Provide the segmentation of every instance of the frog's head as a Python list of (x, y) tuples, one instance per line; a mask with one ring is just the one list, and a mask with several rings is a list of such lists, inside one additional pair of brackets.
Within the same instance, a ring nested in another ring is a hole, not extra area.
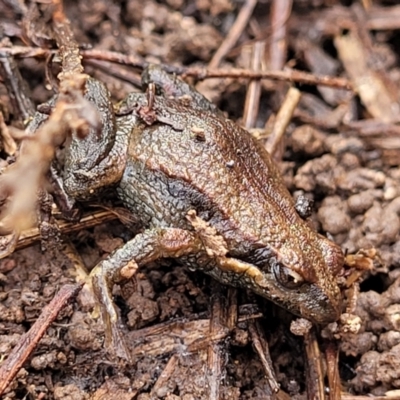
[(264, 260), (264, 264), (258, 267), (259, 274), (254, 280), (256, 292), (282, 306), (295, 314), (310, 320), (318, 324), (325, 324), (336, 321), (341, 313), (341, 296), (336, 277), (344, 262), (344, 257), (340, 247), (321, 235), (317, 234), (307, 227), (303, 227), (298, 232), (298, 236), (292, 235), (277, 248), (269, 249), (269, 257)]
[(297, 315), (322, 325), (336, 321), (341, 313), (341, 294), (335, 278), (343, 265), (344, 259), (343, 254), (339, 246), (311, 230), (308, 226), (302, 224), (294, 228), (298, 234), (293, 236), (293, 232), (286, 232), (286, 240), (279, 239), (275, 244), (271, 239), (267, 247), (261, 247), (254, 251), (252, 256), (244, 262), (237, 259), (230, 259), (230, 262), (216, 270), (212, 271), (211, 275), (223, 282), (247, 288), (288, 310)]
[(86, 135), (82, 135), (78, 132), (72, 132), (70, 139), (66, 146), (64, 160), (63, 181), (64, 187), (68, 195), (77, 200), (87, 200), (97, 193), (101, 187), (109, 184), (107, 177), (106, 165), (108, 164), (103, 161), (107, 159), (114, 144), (116, 135), (116, 128), (115, 117), (109, 92), (105, 85), (95, 79), (89, 78), (86, 83), (85, 99), (93, 106), (84, 108), (93, 114), (82, 116), (89, 121), (90, 127)]

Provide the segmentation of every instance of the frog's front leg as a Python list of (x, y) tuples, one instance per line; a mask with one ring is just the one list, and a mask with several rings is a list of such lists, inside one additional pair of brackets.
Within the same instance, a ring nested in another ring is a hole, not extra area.
[(172, 228), (161, 228), (157, 229), (149, 229), (137, 235), (123, 246), (115, 251), (97, 265), (91, 272), (92, 283), (94, 292), (100, 304), (103, 319), (106, 329), (106, 337), (105, 344), (108, 351), (124, 359), (130, 360), (130, 356), (119, 329), (120, 324), (118, 314), (113, 302), (111, 293), (113, 284), (132, 277), (139, 267), (155, 260), (168, 257), (178, 258), (190, 254), (200, 254), (202, 249), (202, 243), (197, 234), (182, 229)]

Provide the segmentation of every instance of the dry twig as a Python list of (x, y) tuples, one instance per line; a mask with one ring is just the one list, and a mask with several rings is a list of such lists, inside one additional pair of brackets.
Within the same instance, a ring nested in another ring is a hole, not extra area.
[(23, 364), (32, 353), (39, 341), (43, 336), (50, 325), (56, 318), (59, 312), (71, 301), (75, 298), (83, 285), (64, 285), (59, 291), (53, 299), (43, 310), (40, 316), (28, 332), (22, 336), (17, 346), (15, 346), (5, 362), (2, 363), (0, 369), (0, 397), (16, 375)]
[[(22, 145), (18, 160), (1, 176), (0, 180), (2, 191), (7, 195), (12, 195), (12, 199), (8, 203), (3, 212), (0, 227), (4, 234), (13, 231), (17, 237), (21, 231), (31, 226), (34, 218), (37, 194), (42, 187), (54, 156), (56, 148), (64, 142), (67, 134), (73, 129), (81, 129), (87, 125), (87, 121), (81, 116), (83, 111), (92, 106), (83, 97), (84, 88), (87, 76), (82, 73), (83, 69), (79, 52), (78, 44), (74, 41), (69, 21), (65, 17), (61, 3), (55, 0), (54, 4), (53, 21), (54, 34), (59, 47), (62, 60), (62, 71), (59, 75), (60, 83), (60, 93), (52, 113), (48, 119), (33, 137), (28, 137)], [(11, 252), (14, 248), (8, 247), (7, 253)]]
[[(162, 64), (166, 72), (184, 76), (194, 77), (198, 79), (219, 78), (230, 78), (263, 79), (267, 79), (313, 85), (321, 85), (349, 90), (353, 90), (353, 85), (348, 79), (337, 77), (316, 75), (293, 69), (286, 69), (283, 71), (255, 71), (237, 68), (223, 69), (212, 69), (195, 67), (173, 66), (174, 65)], [(148, 66), (148, 62), (136, 56), (132, 56), (110, 51), (96, 50), (82, 50), (81, 53), (84, 59), (95, 59), (118, 63), (143, 69)], [(12, 54), (16, 56), (31, 57), (44, 57), (52, 53), (48, 50), (25, 47), (16, 47), (10, 48), (0, 48), (0, 55), (5, 54)]]
[(270, 154), (274, 155), (275, 152), (293, 116), (294, 111), (300, 99), (301, 94), (300, 91), (292, 87), (288, 91), (285, 99), (276, 117), (272, 132), (268, 139), (266, 147)]
[(255, 321), (249, 321), (249, 330), (253, 343), (253, 345), (258, 355), (263, 366), (264, 371), (266, 375), (270, 390), (270, 392), (265, 394), (268, 396), (272, 396), (279, 392), (279, 385), (276, 378), (269, 352), (268, 344), (261, 334)]
[[(243, 118), (243, 125), (248, 129), (254, 127), (257, 119), (259, 109), (259, 105), (261, 94), (261, 84), (260, 80), (251, 80), (248, 87), (244, 109)], [(253, 44), (252, 51), (251, 69), (257, 70), (261, 68), (263, 57), (264, 59), (265, 42), (259, 41)]]
[(229, 31), (228, 35), (219, 48), (213, 57), (209, 64), (209, 68), (217, 68), (224, 57), (235, 44), (239, 38), (247, 24), (250, 18), (257, 3), (257, 0), (246, 0), (246, 1), (242, 8), (238, 14), (235, 22)]

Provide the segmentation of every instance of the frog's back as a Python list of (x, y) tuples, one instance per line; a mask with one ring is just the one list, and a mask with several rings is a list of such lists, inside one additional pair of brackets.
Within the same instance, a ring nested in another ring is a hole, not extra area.
[(149, 126), (138, 125), (134, 130), (130, 141), (128, 163), (118, 191), (122, 200), (150, 226), (170, 226), (189, 228), (185, 217), (188, 210), (195, 209), (201, 218), (207, 221), (219, 231), (229, 241), (233, 241), (231, 247), (245, 246), (263, 238), (278, 237), (282, 226), (285, 222), (298, 219), (293, 207), (293, 202), (268, 154), (254, 140), (248, 133), (229, 120), (225, 120), (208, 111), (194, 110), (188, 106), (177, 102), (159, 98), (155, 107), (158, 121)]

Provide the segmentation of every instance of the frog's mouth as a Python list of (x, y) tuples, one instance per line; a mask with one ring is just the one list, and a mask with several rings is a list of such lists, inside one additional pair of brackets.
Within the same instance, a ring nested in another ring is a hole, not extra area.
[(254, 287), (253, 291), (265, 298), (269, 299), (281, 307), (300, 317), (307, 319), (318, 325), (326, 325), (339, 319), (341, 312), (341, 300), (340, 296), (336, 296), (328, 297), (317, 285), (313, 284), (305, 283), (302, 287), (292, 291), (277, 287), (278, 286), (270, 283), (268, 290), (260, 287)]
[(309, 320), (318, 325), (326, 325), (339, 319), (341, 312), (341, 299), (339, 289), (329, 296), (319, 287), (315, 284), (311, 283), (305, 283), (297, 289), (290, 289), (279, 287), (279, 284), (270, 282), (268, 288), (256, 286), (253, 289), (256, 293), (272, 301), (278, 305), (298, 316)]
[(310, 320), (319, 325), (325, 325), (337, 321), (341, 314), (341, 297), (336, 295), (334, 296), (327, 296), (320, 288), (315, 285), (310, 285), (309, 294), (304, 302), (300, 302), (299, 307), (299, 315)]
[(296, 315), (310, 320), (314, 323), (320, 325), (325, 325), (335, 321), (340, 317), (341, 311), (341, 298), (340, 291), (335, 283), (321, 287), (316, 284), (301, 280), (297, 281), (293, 280), (287, 280), (289, 276), (285, 275), (286, 267), (280, 270), (278, 275), (276, 268), (272, 268), (267, 271), (264, 271), (256, 266), (234, 258), (226, 257), (223, 264), (205, 271), (216, 279), (225, 284), (241, 287), (246, 287), (261, 296), (273, 302)]

